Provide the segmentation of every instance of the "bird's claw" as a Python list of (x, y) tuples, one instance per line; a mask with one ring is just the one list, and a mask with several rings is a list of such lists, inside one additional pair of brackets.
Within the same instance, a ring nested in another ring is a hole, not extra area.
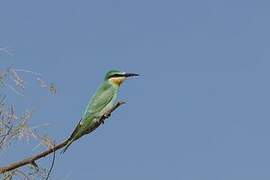
[(102, 118), (100, 120), (101, 123), (104, 124), (104, 120), (110, 117), (111, 115), (109, 112), (108, 114), (104, 114)]
[(104, 119), (102, 119), (100, 120), (101, 124), (104, 124)]
[(127, 102), (123, 101), (118, 101), (118, 104), (121, 105), (125, 104)]
[(109, 113), (108, 114), (104, 114), (104, 118), (108, 118), (112, 115)]

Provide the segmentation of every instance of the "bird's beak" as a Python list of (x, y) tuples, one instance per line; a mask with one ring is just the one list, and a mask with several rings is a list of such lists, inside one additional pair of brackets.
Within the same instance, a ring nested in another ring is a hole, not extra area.
[(124, 76), (127, 77), (139, 76), (139, 74), (131, 73), (125, 73)]

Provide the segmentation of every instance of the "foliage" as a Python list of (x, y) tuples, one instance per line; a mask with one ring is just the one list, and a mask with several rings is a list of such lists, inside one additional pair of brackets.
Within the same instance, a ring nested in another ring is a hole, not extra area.
[[(20, 69), (16, 69), (12, 67), (7, 67), (0, 70), (0, 154), (5, 152), (12, 148), (12, 143), (16, 142), (16, 140), (24, 140), (28, 141), (34, 139), (38, 141), (38, 145), (42, 145), (50, 148), (54, 146), (53, 140), (50, 138), (39, 133), (39, 127), (32, 127), (29, 122), (31, 121), (34, 112), (26, 109), (20, 113), (16, 112), (16, 103), (10, 103), (8, 99), (12, 96), (24, 96), (27, 89), (26, 86), (26, 80), (23, 75), (29, 74), (37, 83), (40, 88), (47, 89), (53, 96), (56, 92), (56, 88), (54, 84), (49, 84), (45, 82), (40, 74), (32, 71)], [(47, 177), (48, 169), (40, 167), (35, 164), (31, 164), (25, 168), (21, 168), (10, 171), (1, 175), (0, 176), (1, 179), (13, 179), (14, 177), (18, 177), (22, 179), (46, 179)], [(7, 54), (12, 55), (5, 49), (4, 49)]]

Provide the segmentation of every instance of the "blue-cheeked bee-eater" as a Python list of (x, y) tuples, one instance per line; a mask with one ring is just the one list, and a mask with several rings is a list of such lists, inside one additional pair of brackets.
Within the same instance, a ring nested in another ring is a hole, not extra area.
[(72, 143), (84, 135), (87, 134), (88, 130), (94, 122), (100, 120), (100, 117), (105, 115), (116, 103), (117, 98), (119, 90), (119, 88), (123, 81), (127, 79), (129, 77), (136, 76), (140, 76), (138, 75), (139, 74), (122, 72), (117, 70), (112, 70), (106, 73), (106, 74), (103, 82), (96, 92), (94, 96), (91, 99), (87, 106), (80, 122), (75, 129), (69, 138), (67, 143), (62, 152), (64, 153)]

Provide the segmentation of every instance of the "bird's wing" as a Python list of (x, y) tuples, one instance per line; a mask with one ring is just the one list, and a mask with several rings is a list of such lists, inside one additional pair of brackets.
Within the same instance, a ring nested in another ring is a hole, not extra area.
[(110, 103), (114, 96), (114, 92), (113, 88), (110, 84), (104, 83), (98, 90), (95, 95), (92, 99), (90, 103), (87, 107), (85, 112), (83, 116), (83, 119), (87, 118), (90, 115), (98, 113), (102, 110)]
[(98, 113), (105, 108), (108, 103), (110, 103), (113, 98), (114, 94), (114, 91), (112, 86), (104, 83), (98, 90), (94, 96), (91, 101), (87, 106), (82, 118), (77, 125), (75, 129), (69, 138), (69, 140), (73, 139), (75, 137), (82, 127), (86, 125), (85, 122), (86, 121), (91, 119), (92, 120), (91, 116), (93, 117)]

